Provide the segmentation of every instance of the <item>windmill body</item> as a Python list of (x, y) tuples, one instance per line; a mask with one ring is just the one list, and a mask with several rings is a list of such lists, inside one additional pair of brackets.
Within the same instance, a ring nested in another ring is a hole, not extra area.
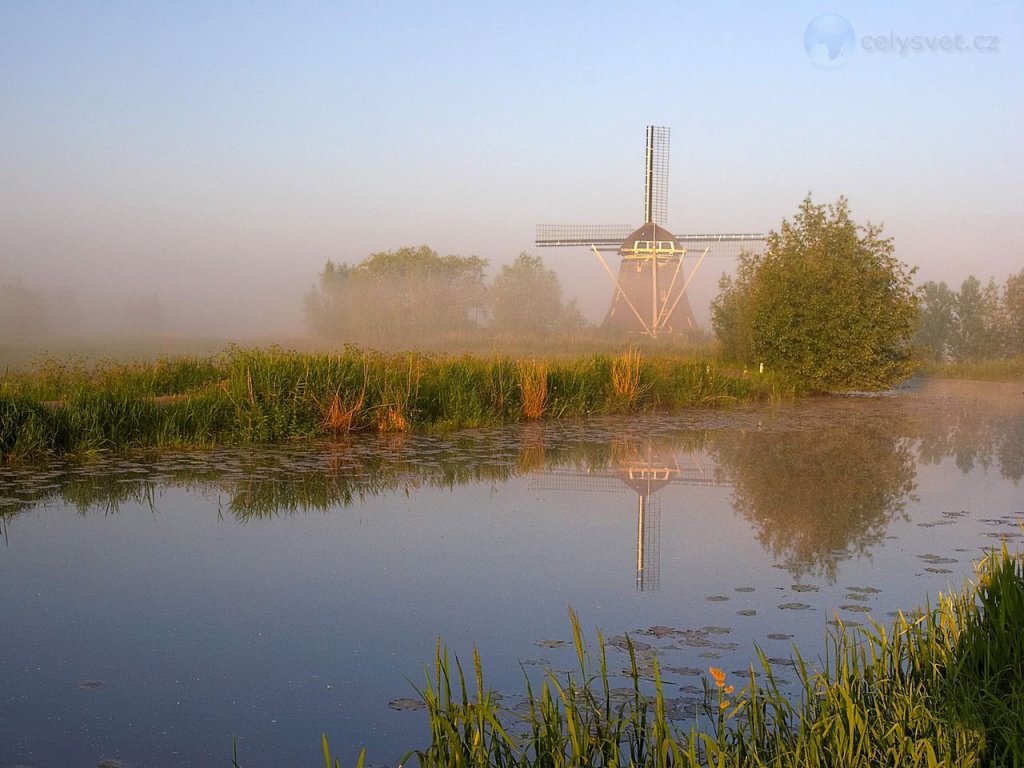
[[(713, 251), (718, 255), (735, 254), (739, 249), (760, 250), (765, 239), (763, 234), (697, 234), (677, 236), (666, 228), (670, 128), (648, 125), (645, 157), (644, 224), (637, 229), (631, 226), (583, 225), (538, 225), (536, 245), (541, 247), (588, 246), (598, 258), (615, 287), (604, 325), (610, 330), (642, 334), (654, 337), (669, 333), (685, 333), (696, 328), (696, 321), (686, 293), (686, 289), (704, 258)], [(609, 251), (617, 253), (621, 260), (616, 274), (602, 254)], [(697, 260), (687, 276), (684, 271), (684, 256), (695, 255)]]
[(696, 329), (696, 321), (684, 289), (684, 281), (680, 277), (685, 250), (670, 231), (653, 222), (647, 222), (628, 236), (618, 250), (621, 260), (612, 301), (604, 321), (605, 326), (611, 330), (630, 332), (646, 332), (651, 335)]

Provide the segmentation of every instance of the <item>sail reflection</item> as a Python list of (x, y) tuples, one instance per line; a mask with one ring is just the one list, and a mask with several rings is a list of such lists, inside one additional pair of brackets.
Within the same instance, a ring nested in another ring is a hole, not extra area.
[[(693, 452), (677, 453), (670, 441), (646, 439), (613, 441), (610, 445), (610, 460), (605, 466), (589, 467), (585, 470), (562, 467), (555, 467), (535, 474), (531, 479), (531, 488), (550, 491), (632, 493), (637, 496), (633, 506), (636, 516), (636, 587), (638, 591), (657, 591), (660, 587), (661, 498), (658, 492), (670, 485), (722, 486), (728, 484), (709, 457)], [(707, 442), (707, 433), (693, 433), (687, 442)]]

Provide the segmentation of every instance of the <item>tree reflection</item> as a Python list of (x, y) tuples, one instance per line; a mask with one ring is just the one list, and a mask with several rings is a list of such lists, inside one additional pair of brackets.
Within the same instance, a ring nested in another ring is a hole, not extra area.
[(1024, 476), (1024, 412), (1004, 422), (1005, 432), (997, 448), (997, 453), (1002, 475), (1018, 484)]
[(936, 464), (949, 457), (953, 458), (957, 467), (965, 474), (979, 467), (987, 471), (995, 464), (1003, 477), (1017, 483), (1024, 477), (1024, 400), (1021, 396), (1019, 385), (987, 384), (982, 386), (972, 382), (953, 382), (945, 384), (945, 389), (957, 393), (956, 399), (949, 398), (941, 412), (941, 418), (923, 418), (919, 421), (920, 459), (927, 464)]
[(832, 582), (836, 578), (839, 560), (851, 551), (863, 554), (883, 538), (890, 523), (903, 512), (907, 500), (915, 487), (915, 464), (911, 446), (895, 424), (874, 421), (866, 423), (846, 422), (824, 430), (771, 432), (767, 431), (723, 432), (715, 438), (713, 453), (734, 485), (733, 508), (752, 523), (762, 546), (796, 576), (823, 576)]

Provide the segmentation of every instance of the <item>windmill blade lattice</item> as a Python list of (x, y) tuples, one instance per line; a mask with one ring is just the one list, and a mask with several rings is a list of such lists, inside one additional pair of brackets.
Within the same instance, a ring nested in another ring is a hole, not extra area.
[(667, 222), (670, 139), (670, 128), (661, 126), (647, 126), (647, 135), (645, 169), (645, 223), (654, 223), (664, 226)]

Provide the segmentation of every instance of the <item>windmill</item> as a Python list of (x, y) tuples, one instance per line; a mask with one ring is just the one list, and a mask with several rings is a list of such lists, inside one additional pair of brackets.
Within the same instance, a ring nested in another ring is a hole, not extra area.
[[(614, 285), (614, 295), (604, 323), (606, 327), (657, 337), (665, 333), (685, 332), (697, 324), (685, 291), (707, 255), (735, 255), (740, 250), (761, 251), (765, 240), (764, 234), (703, 234), (675, 235), (666, 228), (670, 138), (670, 127), (647, 126), (644, 189), (644, 224), (638, 228), (628, 225), (537, 225), (536, 243), (538, 247), (587, 246), (594, 252)], [(602, 253), (615, 251), (622, 258), (617, 278)], [(688, 276), (683, 273), (683, 257), (688, 254), (700, 254)]]

